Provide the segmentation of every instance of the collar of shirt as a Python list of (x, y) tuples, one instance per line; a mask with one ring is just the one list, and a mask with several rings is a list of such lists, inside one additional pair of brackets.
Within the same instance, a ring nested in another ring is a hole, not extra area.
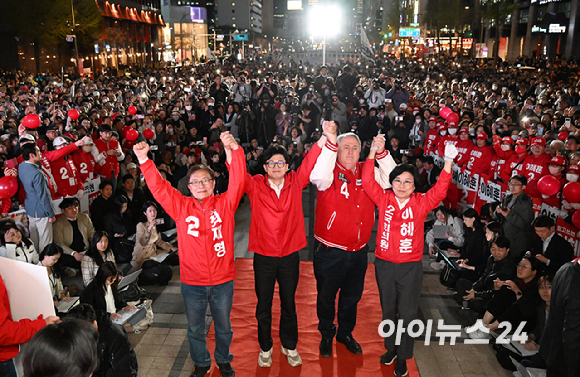
[(552, 232), (552, 234), (543, 241), (543, 252), (545, 252), (549, 244), (555, 233), (556, 232)]
[(285, 178), (284, 178), (279, 186), (278, 186), (275, 184), (268, 178), (268, 182), (270, 186), (276, 193), (278, 198), (280, 197), (280, 194), (284, 186), (285, 180)]
[(397, 203), (398, 203), (399, 207), (400, 210), (404, 208), (406, 204), (410, 201), (410, 198), (405, 201), (401, 203), (398, 199), (396, 199)]

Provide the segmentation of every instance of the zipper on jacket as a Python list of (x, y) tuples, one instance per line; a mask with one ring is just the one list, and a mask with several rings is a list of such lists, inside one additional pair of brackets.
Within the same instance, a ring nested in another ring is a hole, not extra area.
[[(207, 285), (213, 285), (212, 282), (211, 266), (210, 261), (210, 257), (207, 251), (207, 247), (204, 248), (206, 248), (205, 252), (206, 256), (208, 273), (209, 283), (211, 283)], [(203, 213), (203, 228), (201, 227), (199, 228), (205, 230), (205, 222), (206, 216), (205, 218), (206, 211), (203, 207), (202, 209)], [(204, 240), (204, 246), (208, 245), (207, 244), (205, 237)]]

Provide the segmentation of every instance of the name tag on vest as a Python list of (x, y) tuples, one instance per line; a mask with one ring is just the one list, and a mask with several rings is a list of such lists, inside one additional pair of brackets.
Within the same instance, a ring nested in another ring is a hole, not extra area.
[(343, 173), (339, 173), (338, 178), (341, 181), (346, 182), (348, 183), (349, 181), (345, 174)]

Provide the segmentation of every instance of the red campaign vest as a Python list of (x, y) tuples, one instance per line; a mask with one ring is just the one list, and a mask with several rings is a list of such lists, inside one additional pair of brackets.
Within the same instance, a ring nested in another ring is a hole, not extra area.
[(84, 189), (78, 172), (73, 162), (73, 158), (69, 156), (67, 160), (63, 157), (52, 162), (51, 167), (55, 181), (57, 182), (57, 193), (61, 196), (75, 196), (79, 190)]
[(96, 161), (91, 153), (86, 153), (79, 149), (73, 153), (72, 157), (75, 164), (77, 170), (83, 183), (85, 183), (95, 178)]
[(427, 134), (424, 144), (424, 155), (429, 155), (437, 150), (438, 144), (440, 141), (441, 137), (439, 133), (438, 129), (430, 129)]
[[(119, 163), (116, 156), (112, 155), (107, 155), (104, 165), (96, 164), (96, 173), (107, 179), (111, 179), (112, 173), (113, 171), (114, 176), (117, 177), (119, 173)], [(117, 141), (111, 139), (108, 143), (103, 140), (99, 138), (94, 143), (94, 147), (101, 153), (106, 152), (110, 149), (114, 150), (118, 149), (119, 145)]]
[(438, 148), (437, 149), (439, 156), (443, 157), (444, 156), (445, 146), (448, 144), (458, 145), (457, 144), (460, 140), (458, 136), (456, 135), (444, 135), (440, 140), (438, 144)]
[(545, 154), (543, 154), (536, 158), (533, 154), (529, 154), (526, 158), (522, 164), (523, 166), (523, 174), (528, 178), (528, 183), (532, 181), (537, 180), (543, 176), (549, 174), (548, 167), (551, 157)]
[(56, 182), (52, 174), (50, 163), (47, 158), (43, 155), (42, 156), (40, 160), (40, 164), (41, 168), (45, 175), (46, 175), (52, 199), (56, 199), (60, 196), (57, 194), (58, 188)]
[(461, 140), (457, 142), (456, 147), (457, 148), (459, 153), (456, 161), (458, 166), (464, 166), (469, 160), (470, 153), (474, 146), (473, 142), (469, 140)]

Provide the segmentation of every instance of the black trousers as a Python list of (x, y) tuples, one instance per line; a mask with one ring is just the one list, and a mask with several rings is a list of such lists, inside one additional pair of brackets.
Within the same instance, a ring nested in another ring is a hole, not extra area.
[(79, 270), (81, 269), (81, 262), (77, 261), (74, 257), (68, 254), (64, 253), (61, 254), (62, 264), (66, 267), (68, 267)]
[[(418, 307), (422, 286), (423, 277), (422, 262), (394, 263), (382, 260), (377, 258), (375, 261), (375, 273), (379, 291), (383, 316), (383, 320), (390, 320), (397, 327), (399, 319), (403, 321), (403, 325), (406, 330), (410, 322), (418, 318)], [(396, 330), (390, 337), (386, 337), (384, 341), (385, 347), (388, 351), (395, 351), (399, 360), (406, 360), (412, 358), (414, 346), (414, 339), (408, 335), (407, 330), (402, 334), (400, 344), (396, 345)]]
[[(360, 251), (352, 252), (330, 247), (316, 241), (313, 263), (314, 271), (317, 282), (317, 313), (319, 321), (318, 329), (324, 339), (333, 338), (337, 333), (339, 337), (350, 336), (356, 324), (357, 310), (357, 305), (362, 296), (368, 261), (367, 260), (368, 246), (363, 247)], [(340, 290), (338, 306), (338, 332), (334, 323), (336, 308), (335, 303), (337, 294)]]
[(299, 267), (300, 259), (298, 251), (284, 257), (269, 257), (255, 253), (253, 263), (255, 279), (255, 290), (258, 301), (256, 309), (256, 318), (258, 322), (258, 338), (261, 349), (266, 352), (272, 348), (273, 342), (271, 334), (272, 316), (272, 304), (276, 282), (278, 282), (281, 311), (279, 334), (282, 345), (289, 350), (295, 349), (298, 339), (297, 316), (296, 312), (295, 295), (299, 278)]
[[(473, 283), (469, 280), (462, 278), (457, 281), (456, 285), (457, 293), (458, 293), (457, 300), (458, 304), (462, 305), (463, 300), (463, 296), (467, 294), (466, 292), (472, 289)], [(468, 301), (468, 305), (470, 309), (480, 314), (484, 314), (486, 310), (486, 307), (488, 300), (480, 297), (476, 297), (473, 299)]]

